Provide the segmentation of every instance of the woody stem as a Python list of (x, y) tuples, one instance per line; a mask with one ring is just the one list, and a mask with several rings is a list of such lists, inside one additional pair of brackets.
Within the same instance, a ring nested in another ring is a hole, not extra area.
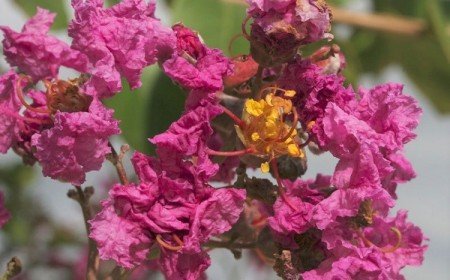
[(263, 83), (262, 78), (264, 67), (263, 67), (260, 65), (259, 65), (255, 78), (252, 90), (253, 94), (254, 95), (256, 100), (260, 100), (262, 97), (263, 90), (262, 92), (261, 89)]
[(92, 219), (92, 215), (91, 208), (89, 202), (90, 197), (92, 196), (94, 191), (92, 187), (88, 187), (83, 190), (80, 186), (74, 186), (76, 190), (70, 190), (67, 195), (78, 202), (82, 210), (84, 220), (87, 234), (88, 238), (88, 261), (87, 266), (86, 279), (91, 280), (96, 280), (99, 266), (99, 257), (95, 242), (89, 238), (90, 233), (90, 229), (88, 221)]
[(122, 185), (128, 185), (129, 183), (125, 169), (123, 165), (121, 157), (119, 156), (117, 152), (114, 148), (112, 144), (109, 141), (108, 145), (109, 145), (111, 149), (111, 153), (108, 158), (108, 159), (115, 167), (120, 181)]
[(205, 245), (205, 247), (214, 248), (219, 248), (238, 249), (252, 249), (256, 247), (257, 246), (256, 242), (246, 243), (238, 243), (226, 241), (217, 241), (209, 240)]

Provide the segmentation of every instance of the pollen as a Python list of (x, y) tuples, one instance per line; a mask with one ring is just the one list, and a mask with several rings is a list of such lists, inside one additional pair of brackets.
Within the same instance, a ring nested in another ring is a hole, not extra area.
[(246, 100), (243, 112), (242, 121), (246, 124), (242, 126), (235, 126), (239, 138), (246, 147), (255, 150), (254, 155), (261, 157), (265, 161), (261, 166), (262, 172), (268, 172), (269, 168), (269, 162), (273, 159), (283, 155), (287, 155), (293, 157), (304, 157), (304, 154), (299, 145), (301, 141), (297, 135), (297, 115), (293, 108), (292, 101), (276, 95), (273, 93), (269, 93), (262, 99), (257, 101), (252, 99)]
[(253, 141), (258, 141), (260, 139), (260, 135), (256, 132), (252, 133), (251, 137)]
[(270, 170), (269, 163), (267, 162), (265, 162), (261, 164), (261, 171), (264, 173), (268, 173)]
[(294, 97), (296, 95), (296, 91), (292, 90), (287, 90), (284, 92), (284, 96), (290, 98)]
[(296, 144), (289, 144), (288, 147), (288, 153), (290, 156), (297, 157), (302, 157), (302, 152)]
[(257, 117), (263, 114), (264, 105), (265, 105), (263, 101), (261, 103), (261, 101), (259, 102), (252, 99), (250, 99), (246, 101), (245, 106), (245, 111), (249, 114), (253, 116)]

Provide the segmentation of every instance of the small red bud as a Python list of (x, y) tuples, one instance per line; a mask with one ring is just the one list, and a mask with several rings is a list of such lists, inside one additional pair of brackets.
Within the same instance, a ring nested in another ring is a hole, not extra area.
[(252, 57), (248, 55), (244, 55), (231, 59), (234, 66), (234, 72), (231, 76), (227, 76), (224, 80), (225, 88), (232, 88), (244, 83), (256, 75), (258, 69), (258, 65)]

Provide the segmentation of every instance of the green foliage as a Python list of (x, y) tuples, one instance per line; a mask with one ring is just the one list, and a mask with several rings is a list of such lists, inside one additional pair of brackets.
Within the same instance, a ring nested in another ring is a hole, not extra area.
[(244, 6), (237, 4), (224, 2), (223, 0), (174, 0), (172, 5), (173, 9), (173, 15), (172, 17), (174, 22), (181, 22), (190, 27), (198, 31), (209, 46), (222, 49), (227, 55), (232, 55), (248, 53), (249, 46), (245, 39), (241, 38), (235, 41), (232, 46), (232, 54), (227, 51), (231, 40), (236, 35), (242, 34), (241, 27), (246, 15)]
[(115, 109), (115, 117), (121, 120), (122, 135), (130, 145), (134, 148), (144, 152), (153, 152), (153, 148), (147, 139), (166, 130), (172, 122), (176, 120), (180, 115), (183, 109), (185, 93), (157, 68), (154, 66), (144, 72), (143, 79), (143, 86), (137, 90), (131, 91), (128, 87), (126, 82), (123, 82), (124, 86), (124, 90), (113, 98), (106, 101), (107, 105)]
[(36, 12), (36, 7), (38, 6), (46, 9), (52, 12), (57, 14), (55, 21), (52, 27), (55, 30), (59, 30), (67, 28), (68, 20), (66, 9), (65, 1), (59, 0), (12, 0), (17, 5), (29, 16), (33, 16)]
[(429, 26), (428, 32), (421, 36), (413, 37), (394, 35), (364, 30), (355, 29), (355, 31), (349, 40), (339, 42), (347, 57), (348, 67), (345, 74), (355, 83), (363, 73), (380, 73), (387, 65), (400, 64), (406, 73), (419, 88), (423, 94), (427, 96), (439, 112), (444, 113), (450, 112), (450, 95), (448, 91), (448, 77), (450, 77), (450, 45), (448, 31), (448, 25), (443, 7), (444, 3), (439, 1), (403, 0), (395, 1), (381, 0), (374, 2), (374, 7), (377, 12), (386, 12), (424, 19)]

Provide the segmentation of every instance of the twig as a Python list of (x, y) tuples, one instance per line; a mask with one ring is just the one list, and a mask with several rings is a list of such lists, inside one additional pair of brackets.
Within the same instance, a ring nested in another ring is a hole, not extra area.
[(115, 166), (120, 181), (122, 185), (128, 185), (129, 183), (124, 166), (123, 165), (122, 160), (125, 153), (129, 150), (129, 146), (128, 145), (124, 145), (121, 147), (121, 151), (119, 155), (110, 142), (109, 145), (111, 149), (111, 154), (107, 157), (110, 162)]
[(8, 263), (6, 267), (6, 271), (0, 279), (1, 280), (7, 280), (11, 279), (19, 274), (22, 270), (22, 266), (21, 262), (17, 257), (13, 257)]
[(91, 208), (89, 202), (90, 197), (94, 194), (94, 187), (87, 187), (83, 190), (80, 186), (75, 186), (75, 190), (71, 189), (68, 193), (68, 197), (73, 199), (77, 201), (81, 207), (85, 224), (87, 234), (88, 238), (88, 249), (89, 247), (86, 279), (91, 280), (96, 280), (99, 266), (99, 260), (98, 251), (95, 242), (89, 237), (90, 233), (90, 229), (88, 221), (92, 219), (92, 215)]
[(252, 249), (256, 248), (257, 245), (256, 242), (246, 243), (238, 243), (226, 241), (217, 241), (209, 240), (205, 245), (206, 247), (213, 248), (218, 248), (237, 249)]
[(365, 13), (352, 11), (332, 6), (331, 8), (334, 22), (373, 30), (377, 31), (410, 36), (419, 36), (425, 33), (429, 28), (425, 21), (420, 19), (416, 19), (395, 15), (380, 13)]
[[(424, 34), (430, 28), (424, 20), (411, 18), (397, 15), (393, 15), (381, 13), (365, 13), (353, 11), (329, 5), (332, 11), (334, 22), (378, 31), (411, 36), (418, 36)], [(246, 5), (245, 0), (220, 0), (224, 2)]]
[(258, 100), (262, 98), (261, 94), (262, 96), (261, 88), (263, 84), (262, 77), (264, 69), (265, 68), (260, 65), (258, 68), (257, 73), (256, 72), (254, 83), (252, 87), (252, 92), (256, 100)]

